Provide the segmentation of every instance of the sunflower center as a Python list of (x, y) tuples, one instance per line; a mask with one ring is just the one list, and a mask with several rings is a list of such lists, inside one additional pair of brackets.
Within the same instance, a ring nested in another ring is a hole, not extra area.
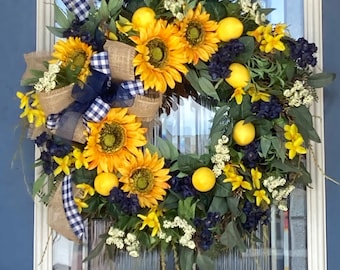
[(115, 152), (119, 150), (124, 146), (126, 138), (125, 130), (118, 124), (114, 122), (112, 123), (105, 123), (105, 124), (100, 133), (100, 145), (104, 152), (110, 153)]
[(202, 28), (201, 24), (200, 24), (196, 22), (192, 22), (188, 25), (186, 33), (186, 38), (191, 45), (195, 45), (199, 44), (203, 40), (203, 36), (204, 32)]
[(146, 193), (148, 192), (153, 188), (154, 184), (154, 178), (153, 174), (149, 169), (145, 168), (140, 168), (136, 170), (135, 170), (132, 175), (131, 177), (133, 180), (135, 190), (139, 191), (137, 192)]
[(150, 41), (149, 41), (147, 45), (148, 48), (150, 52), (150, 58), (149, 63), (153, 65), (155, 67), (160, 67), (165, 63), (167, 56), (167, 48), (163, 41), (162, 41), (158, 39), (154, 39)]
[(71, 60), (74, 67), (83, 67), (86, 61), (86, 56), (85, 52), (81, 51), (75, 51), (72, 57), (70, 58), (73, 60)]

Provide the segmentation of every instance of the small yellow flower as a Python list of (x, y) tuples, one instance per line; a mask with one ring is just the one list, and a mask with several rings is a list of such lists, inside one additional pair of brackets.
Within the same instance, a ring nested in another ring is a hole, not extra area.
[(150, 228), (152, 228), (152, 231), (151, 236), (154, 237), (158, 232), (161, 229), (160, 224), (158, 217), (158, 216), (155, 210), (151, 210), (148, 214), (149, 215), (145, 216), (140, 214), (136, 215), (143, 220), (143, 223), (140, 229), (141, 230), (142, 230), (147, 226)]
[(307, 152), (306, 148), (301, 145), (304, 141), (301, 135), (298, 138), (293, 141), (287, 142), (285, 144), (285, 148), (290, 151), (289, 152), (288, 157), (289, 155), (289, 159), (293, 159), (296, 155), (297, 153), (300, 154), (306, 154)]
[(254, 193), (255, 198), (256, 196), (256, 205), (259, 206), (260, 206), (261, 202), (264, 201), (269, 205), (270, 204), (270, 200), (267, 195), (265, 190), (261, 189), (263, 190), (256, 190)]
[(261, 188), (260, 187), (260, 179), (262, 178), (262, 174), (259, 170), (258, 172), (258, 168), (254, 168), (256, 169), (251, 169), (251, 174), (253, 183), (253, 187), (257, 189)]
[(89, 165), (85, 157), (84, 156), (82, 151), (78, 148), (74, 148), (73, 153), (73, 155), (75, 159), (75, 165), (76, 169), (80, 169), (83, 165), (85, 167), (83, 168), (88, 168)]
[(285, 130), (284, 136), (286, 140), (293, 140), (291, 141), (295, 140), (300, 136), (302, 136), (298, 133), (298, 129), (296, 125), (294, 124), (290, 125), (285, 125), (284, 128), (284, 132)]
[(248, 93), (251, 97), (251, 101), (252, 103), (260, 100), (267, 102), (271, 101), (270, 100), (270, 94), (264, 92), (258, 91), (253, 87), (251, 87), (248, 91)]
[(258, 27), (253, 31), (249, 31), (248, 30), (247, 35), (250, 36), (254, 37), (257, 42), (260, 43), (263, 37), (263, 34), (265, 27), (262, 25)]
[(93, 196), (95, 193), (95, 191), (93, 187), (88, 184), (84, 183), (80, 183), (82, 184), (77, 184), (76, 186), (77, 188), (82, 190), (83, 192), (83, 196), (82, 194), (81, 199), (85, 199), (87, 195)]
[(280, 23), (276, 25), (274, 29), (274, 33), (276, 33), (278, 35), (285, 35), (285, 29), (287, 28), (287, 24), (284, 24)]
[(285, 50), (285, 46), (281, 39), (284, 35), (280, 35), (274, 36), (269, 34), (265, 34), (264, 37), (264, 38), (261, 43), (260, 50), (266, 52), (264, 53), (269, 53), (273, 50), (275, 49), (280, 51), (284, 51)]
[(81, 213), (83, 208), (88, 208), (88, 204), (83, 201), (79, 198), (75, 197), (74, 200), (78, 208), (78, 212)]
[(67, 175), (71, 174), (70, 173), (69, 163), (70, 159), (70, 158), (67, 154), (64, 158), (60, 158), (55, 156), (53, 156), (54, 161), (58, 164), (58, 166), (54, 171), (54, 175), (56, 176), (63, 172)]
[(232, 191), (236, 190), (237, 188), (241, 187), (248, 190), (252, 190), (252, 188), (251, 184), (247, 181), (243, 180), (243, 176), (236, 174), (230, 174), (224, 181), (224, 182), (228, 182), (232, 184)]
[(244, 92), (243, 88), (236, 88), (235, 87), (234, 92), (231, 97), (230, 99), (235, 98), (237, 104), (240, 105), (242, 103), (243, 99), (243, 95), (245, 95), (245, 90)]
[(116, 21), (116, 26), (118, 30), (122, 33), (126, 34), (126, 36), (128, 32), (132, 30), (132, 23), (126, 18), (120, 15), (119, 14), (119, 19), (120, 20)]
[(17, 90), (16, 95), (20, 100), (20, 109), (22, 109), (28, 106), (29, 106), (30, 100), (30, 95), (33, 93), (31, 92), (26, 93), (26, 94), (19, 91), (18, 92)]

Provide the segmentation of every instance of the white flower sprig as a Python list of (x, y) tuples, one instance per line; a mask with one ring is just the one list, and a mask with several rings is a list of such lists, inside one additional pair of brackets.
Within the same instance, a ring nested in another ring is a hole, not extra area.
[[(181, 236), (179, 240), (179, 244), (183, 246), (192, 249), (196, 248), (195, 247), (195, 243), (192, 239), (196, 231), (194, 227), (189, 224), (188, 223), (185, 219), (183, 219), (178, 216), (176, 216), (173, 221), (165, 220), (163, 223), (163, 227), (166, 229), (175, 228), (177, 227), (183, 230), (184, 234), (184, 235)], [(171, 241), (171, 237), (170, 239), (165, 233), (159, 234), (159, 236), (162, 239), (168, 240), (168, 242)]]
[(126, 250), (128, 251), (130, 256), (135, 257), (139, 257), (140, 243), (135, 235), (131, 233), (127, 233), (126, 238), (124, 238), (125, 236), (125, 232), (117, 228), (111, 227), (110, 228), (108, 232), (109, 237), (106, 240), (106, 244), (109, 245), (114, 245), (119, 249), (123, 249), (125, 245)]
[(165, 0), (164, 3), (164, 7), (165, 9), (170, 11), (174, 17), (175, 17), (179, 20), (183, 20), (184, 18), (183, 7), (184, 9), (185, 1), (183, 0)]
[(227, 145), (228, 141), (229, 143), (229, 138), (225, 135), (224, 135), (218, 140), (218, 144), (215, 147), (216, 154), (214, 154), (211, 158), (211, 162), (214, 163), (213, 170), (214, 173), (216, 177), (220, 176), (221, 175), (226, 162), (230, 161), (229, 147)]
[(267, 188), (268, 192), (271, 193), (271, 197), (273, 198), (273, 203), (278, 206), (279, 209), (283, 211), (287, 211), (288, 210), (287, 203), (287, 199), (290, 193), (295, 189), (295, 185), (287, 185), (286, 187), (282, 187), (286, 184), (286, 179), (281, 177), (279, 177), (269, 176), (269, 177), (263, 180), (263, 186)]
[(239, 0), (239, 3), (241, 7), (243, 13), (247, 14), (259, 25), (263, 24), (266, 20), (266, 16), (265, 14), (260, 12), (261, 6), (261, 5), (258, 1), (246, 0)]
[(309, 106), (312, 104), (315, 99), (316, 94), (313, 89), (305, 87), (303, 82), (298, 80), (297, 79), (294, 83), (293, 87), (290, 89), (286, 89), (283, 93), (284, 96), (288, 98), (288, 105), (292, 107), (298, 107), (302, 105)]
[(61, 72), (60, 71), (60, 68), (59, 63), (55, 63), (53, 64), (49, 64), (48, 69), (48, 71), (44, 72), (44, 76), (41, 78), (39, 78), (39, 81), (34, 85), (34, 89), (39, 92), (49, 92), (55, 88), (57, 84), (56, 81), (57, 73)]

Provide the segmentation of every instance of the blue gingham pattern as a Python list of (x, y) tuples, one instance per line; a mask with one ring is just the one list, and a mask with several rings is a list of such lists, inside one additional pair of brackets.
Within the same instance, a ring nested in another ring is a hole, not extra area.
[(134, 81), (126, 81), (122, 83), (121, 84), (122, 87), (127, 90), (127, 94), (130, 94), (122, 97), (124, 99), (129, 99), (129, 95), (132, 95), (134, 97), (137, 95), (144, 95), (144, 92), (143, 83), (138, 79)]
[(46, 122), (46, 127), (49, 129), (57, 129), (58, 127), (59, 121), (62, 114), (60, 113), (56, 114), (52, 114), (48, 115)]
[(62, 182), (62, 196), (63, 204), (66, 216), (70, 226), (72, 229), (75, 235), (81, 240), (85, 235), (85, 227), (82, 218), (79, 213), (76, 205), (74, 201), (72, 189), (71, 179), (71, 175), (66, 175), (68, 176), (65, 176)]
[(97, 97), (84, 114), (83, 117), (85, 121), (92, 122), (99, 122), (106, 116), (110, 109), (110, 105), (103, 101), (101, 97)]
[(80, 21), (84, 21), (88, 16), (90, 8), (90, 6), (88, 2), (88, 0), (62, 0), (62, 1), (68, 9), (76, 15)]
[(110, 70), (108, 54), (106, 51), (102, 51), (104, 52), (97, 53), (92, 56), (91, 61), (91, 65), (93, 69), (105, 74), (109, 75), (110, 74)]

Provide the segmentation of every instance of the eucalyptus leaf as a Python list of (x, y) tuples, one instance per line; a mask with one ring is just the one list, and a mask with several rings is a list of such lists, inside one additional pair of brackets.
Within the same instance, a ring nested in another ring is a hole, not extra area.
[(180, 171), (187, 173), (191, 173), (196, 169), (205, 165), (200, 161), (198, 155), (188, 154), (186, 155), (179, 155), (178, 158), (178, 164)]
[(269, 150), (271, 146), (272, 142), (272, 137), (264, 136), (263, 135), (260, 139), (261, 151), (263, 155), (264, 158), (266, 158)]
[(231, 189), (231, 185), (227, 183), (220, 183), (217, 181), (215, 186), (215, 190), (214, 195), (216, 197), (221, 197), (223, 198), (230, 197), (232, 192)]
[(335, 80), (336, 76), (336, 74), (332, 73), (315, 73), (317, 74), (312, 74), (308, 79), (307, 81), (308, 85), (309, 85), (314, 88), (321, 88), (326, 86), (330, 84)]
[(100, 239), (100, 240), (94, 249), (91, 250), (89, 254), (83, 261), (83, 262), (87, 262), (98, 256), (102, 251), (105, 246), (105, 243), (106, 239), (102, 238), (104, 239)]
[(236, 57), (234, 61), (238, 62), (243, 63), (243, 64), (247, 62), (253, 54), (254, 53), (255, 45), (254, 38), (250, 36), (241, 36), (243, 37), (239, 38), (239, 41), (243, 43), (245, 47), (245, 51), (240, 54), (240, 55)]
[(277, 137), (273, 137), (271, 141), (274, 149), (275, 149), (277, 157), (283, 162), (285, 160), (286, 154), (286, 150), (283, 142)]
[(240, 198), (238, 197), (228, 197), (227, 200), (229, 208), (233, 217), (237, 217), (240, 216), (241, 212), (239, 209), (239, 202)]

